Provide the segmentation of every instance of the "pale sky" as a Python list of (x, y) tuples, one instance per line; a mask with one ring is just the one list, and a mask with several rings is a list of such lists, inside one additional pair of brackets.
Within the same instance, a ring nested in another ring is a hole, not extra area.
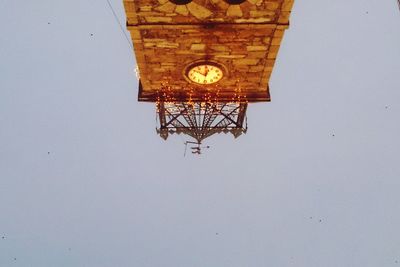
[[(207, 144), (212, 146), (200, 157), (183, 157), (185, 137), (173, 136), (166, 142), (155, 134), (155, 108), (153, 104), (137, 102), (137, 85), (134, 57), (105, 0), (57, 0), (23, 1), (0, 0), (0, 266), (43, 267), (283, 267), (375, 267), (400, 266), (400, 122), (400, 13), (395, 0), (296, 0), (289, 28), (285, 36), (271, 82), (272, 102), (250, 105), (248, 112), (249, 132), (235, 141), (231, 135), (211, 137)], [(121, 22), (125, 19), (121, 0), (112, 0)]]

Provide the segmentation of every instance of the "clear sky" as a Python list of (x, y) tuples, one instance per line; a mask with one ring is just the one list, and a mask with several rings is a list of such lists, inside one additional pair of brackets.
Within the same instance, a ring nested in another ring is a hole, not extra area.
[[(375, 267), (400, 266), (400, 123), (400, 13), (395, 0), (296, 0), (290, 28), (285, 37), (271, 83), (272, 103), (251, 105), (248, 112), (249, 132), (238, 139), (221, 135), (211, 138), (208, 143), (213, 147), (200, 157), (183, 157), (185, 139), (175, 136), (165, 143), (155, 132), (155, 106), (137, 102), (137, 82), (134, 71), (135, 59), (105, 0), (57, 0), (23, 1), (0, 0), (0, 266), (73, 267), (287, 267)], [(122, 0), (112, 0), (119, 17), (124, 22)]]

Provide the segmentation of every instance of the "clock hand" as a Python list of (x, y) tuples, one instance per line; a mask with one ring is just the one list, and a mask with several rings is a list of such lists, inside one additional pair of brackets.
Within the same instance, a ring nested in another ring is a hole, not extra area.
[(205, 70), (206, 72), (204, 76), (207, 76), (209, 72), (209, 70), (207, 66), (206, 65)]
[(206, 76), (202, 73), (198, 71), (195, 70), (193, 71), (205, 77)]

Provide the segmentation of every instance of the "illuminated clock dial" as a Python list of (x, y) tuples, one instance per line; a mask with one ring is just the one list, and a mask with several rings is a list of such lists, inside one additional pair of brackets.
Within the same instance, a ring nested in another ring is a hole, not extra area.
[(199, 64), (192, 67), (188, 69), (187, 75), (190, 81), (191, 81), (198, 84), (212, 84), (217, 82), (221, 80), (223, 76), (223, 72), (221, 68), (215, 65), (204, 63), (206, 64)]

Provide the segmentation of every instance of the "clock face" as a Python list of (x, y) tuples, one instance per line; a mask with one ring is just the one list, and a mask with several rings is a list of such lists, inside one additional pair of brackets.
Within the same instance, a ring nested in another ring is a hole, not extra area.
[(205, 64), (198, 64), (188, 69), (187, 76), (189, 79), (191, 81), (198, 84), (211, 84), (216, 83), (221, 80), (224, 74), (223, 73), (222, 68), (219, 67), (215, 65), (211, 64), (203, 63)]

